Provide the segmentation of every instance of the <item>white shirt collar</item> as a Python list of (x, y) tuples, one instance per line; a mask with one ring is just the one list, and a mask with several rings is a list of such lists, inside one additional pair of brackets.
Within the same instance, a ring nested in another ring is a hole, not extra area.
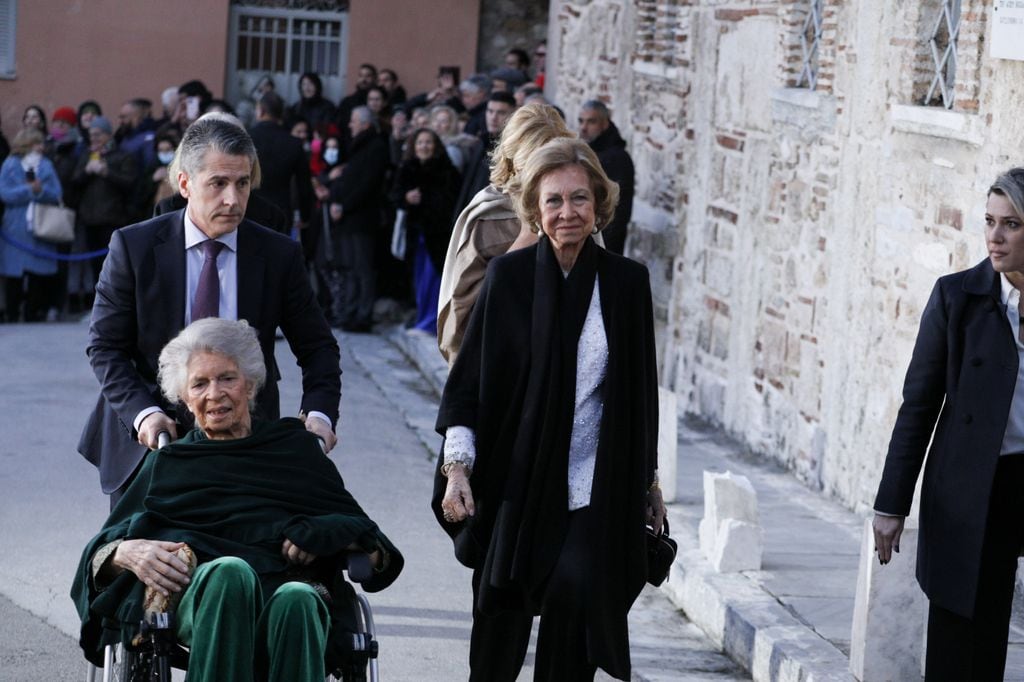
[[(185, 245), (187, 250), (210, 238), (198, 228), (191, 219), (187, 207), (184, 211)], [(237, 252), (238, 227), (228, 233), (217, 238), (217, 240), (226, 246), (232, 251)]]
[(1019, 291), (1013, 286), (1004, 273), (1000, 273), (1001, 289), (1001, 302), (1005, 305), (1007, 305), (1012, 295), (1016, 294), (1019, 299)]

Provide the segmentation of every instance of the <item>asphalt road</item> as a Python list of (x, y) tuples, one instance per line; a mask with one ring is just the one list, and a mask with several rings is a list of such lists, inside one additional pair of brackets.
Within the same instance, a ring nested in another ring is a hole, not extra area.
[[(0, 548), (0, 681), (84, 679), (85, 665), (77, 646), (78, 619), (67, 593), (84, 544), (101, 526), (107, 511), (107, 499), (100, 493), (96, 471), (74, 451), (81, 427), (96, 398), (97, 385), (84, 354), (87, 326), (83, 323), (0, 326)], [(419, 376), (384, 338), (368, 335), (342, 337), (343, 392), (340, 445), (331, 455), (356, 498), (403, 551), (407, 563), (402, 575), (392, 588), (371, 597), (381, 642), (380, 668), (383, 680), (465, 680), (470, 620), (469, 572), (454, 561), (449, 540), (438, 529), (428, 509), (432, 473), (431, 452), (440, 442), (430, 431), (436, 403)], [(636, 680), (735, 680), (750, 679), (731, 661), (725, 657), (656, 590), (645, 591), (631, 615)], [(280, 343), (277, 356), (282, 369), (282, 413), (295, 413), (299, 402), (298, 372), (284, 343)], [(532, 676), (528, 668), (521, 679)]]

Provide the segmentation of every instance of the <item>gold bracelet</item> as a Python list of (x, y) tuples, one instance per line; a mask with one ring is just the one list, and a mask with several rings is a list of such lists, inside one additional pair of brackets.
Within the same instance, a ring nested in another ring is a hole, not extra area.
[(453, 461), (445, 463), (441, 466), (441, 471), (442, 475), (448, 478), (452, 467), (457, 465), (463, 467), (465, 470), (467, 477), (470, 475), (471, 471), (470, 467), (466, 463), (457, 461)]

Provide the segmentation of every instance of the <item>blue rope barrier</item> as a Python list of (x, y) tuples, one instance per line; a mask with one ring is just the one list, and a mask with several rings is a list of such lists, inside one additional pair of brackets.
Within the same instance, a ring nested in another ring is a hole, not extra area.
[(35, 256), (53, 260), (69, 262), (77, 262), (90, 260), (104, 256), (108, 253), (108, 249), (102, 249), (89, 252), (73, 254), (63, 254), (38, 248), (34, 246), (18, 241), (6, 234), (0, 232), (0, 237), (4, 241), (18, 249), (31, 254)]

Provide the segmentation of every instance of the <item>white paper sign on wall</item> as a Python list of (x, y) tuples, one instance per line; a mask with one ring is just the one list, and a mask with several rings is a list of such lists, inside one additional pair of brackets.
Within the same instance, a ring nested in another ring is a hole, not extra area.
[(993, 19), (992, 24), (993, 28), (990, 54), (992, 58), (1024, 61), (1024, 0), (995, 0), (992, 15)]

